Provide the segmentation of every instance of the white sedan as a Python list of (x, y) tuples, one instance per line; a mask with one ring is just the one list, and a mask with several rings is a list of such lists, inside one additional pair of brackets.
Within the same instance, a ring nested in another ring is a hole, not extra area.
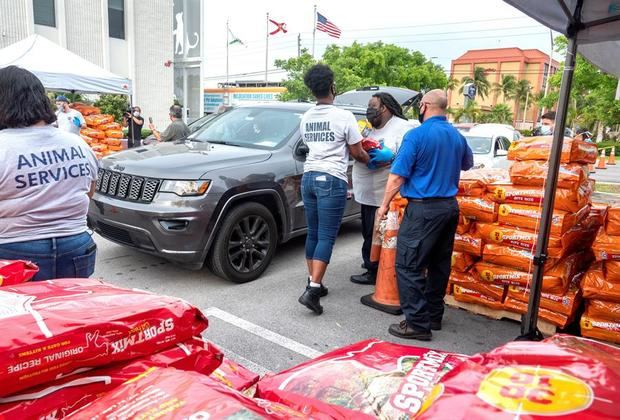
[(514, 127), (502, 124), (480, 124), (471, 128), (467, 133), (463, 133), (473, 153), (474, 159), (474, 165), (473, 169), (486, 168), (508, 168), (509, 164), (506, 157), (510, 146), (512, 142), (520, 139), (521, 135)]

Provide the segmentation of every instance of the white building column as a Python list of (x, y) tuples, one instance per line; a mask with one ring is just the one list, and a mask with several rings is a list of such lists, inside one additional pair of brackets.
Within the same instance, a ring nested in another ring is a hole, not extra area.
[(66, 15), (65, 0), (55, 0), (56, 12), (56, 25), (58, 32), (59, 45), (64, 48), (67, 48), (67, 36)]
[(102, 18), (101, 20), (102, 42), (101, 49), (102, 47), (102, 57), (103, 63), (102, 67), (106, 69), (106, 70), (110, 70), (110, 66), (109, 27), (108, 4), (108, 0), (101, 0), (101, 14)]

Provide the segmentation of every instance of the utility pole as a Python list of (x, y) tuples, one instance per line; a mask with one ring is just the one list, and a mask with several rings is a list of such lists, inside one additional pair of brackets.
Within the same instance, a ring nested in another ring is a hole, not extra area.
[(297, 39), (298, 59), (301, 55), (301, 35), (299, 32), (298, 35)]

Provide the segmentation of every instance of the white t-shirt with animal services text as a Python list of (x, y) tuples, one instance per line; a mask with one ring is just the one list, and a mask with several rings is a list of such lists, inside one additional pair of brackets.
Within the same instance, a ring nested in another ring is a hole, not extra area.
[(85, 119), (79, 111), (73, 109), (69, 109), (68, 113), (61, 110), (56, 112), (58, 128), (65, 131), (79, 135), (80, 129), (73, 121), (76, 116), (80, 121), (80, 125), (85, 124)]
[(90, 148), (80, 137), (47, 125), (47, 126), (0, 130), (0, 211), (0, 244), (35, 240), (74, 235), (87, 231), (86, 220), (89, 202), (88, 194), (92, 183), (97, 177), (98, 164), (95, 156)]
[(317, 105), (304, 113), (301, 120), (300, 128), (302, 139), (308, 146), (309, 150), (304, 167), (304, 172), (324, 172), (348, 182), (347, 171), (349, 156), (348, 145), (359, 143), (362, 139), (355, 117), (352, 112), (330, 105)]
[[(352, 176), (354, 197), (357, 202), (364, 205), (379, 207), (383, 199), (386, 185), (390, 170), (390, 166), (383, 167), (372, 170), (368, 169), (367, 165), (359, 162), (355, 162), (353, 167)], [(379, 141), (383, 140), (385, 146), (392, 150), (395, 154), (398, 152), (404, 136), (407, 132), (417, 126), (414, 121), (410, 121), (392, 116), (385, 125), (380, 129), (373, 128), (368, 135), (369, 137)]]

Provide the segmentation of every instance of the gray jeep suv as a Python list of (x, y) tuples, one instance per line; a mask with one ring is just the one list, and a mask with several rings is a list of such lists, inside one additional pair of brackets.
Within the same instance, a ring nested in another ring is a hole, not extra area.
[[(198, 270), (206, 262), (216, 275), (240, 283), (257, 279), (271, 263), (277, 245), (307, 232), (301, 190), (301, 179), (307, 148), (302, 142), (299, 131), (300, 117), (312, 104), (292, 103), (276, 103), (236, 108), (216, 116), (185, 140), (157, 144), (124, 151), (102, 159), (94, 195), (88, 213), (89, 225), (102, 236), (114, 242), (156, 255)], [(359, 209), (350, 192), (345, 212), (345, 221), (359, 216)], [(365, 108), (346, 106), (360, 119), (365, 118)]]

